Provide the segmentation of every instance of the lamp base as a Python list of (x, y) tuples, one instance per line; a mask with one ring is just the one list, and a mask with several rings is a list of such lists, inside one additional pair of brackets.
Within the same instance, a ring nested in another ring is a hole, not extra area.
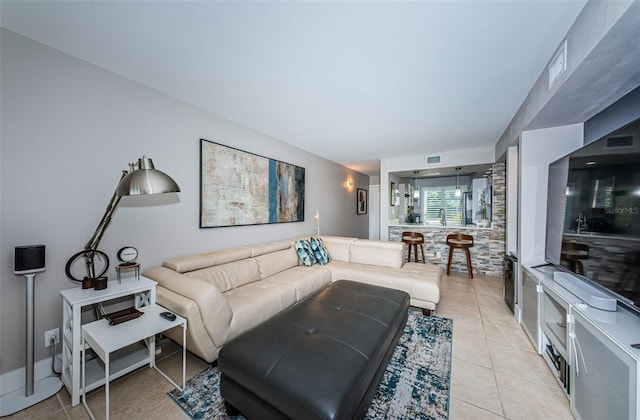
[(58, 377), (52, 376), (43, 379), (34, 383), (34, 393), (30, 396), (26, 397), (24, 387), (9, 393), (0, 397), (0, 417), (6, 416), (17, 412), (42, 401), (56, 394), (62, 387), (62, 383)]

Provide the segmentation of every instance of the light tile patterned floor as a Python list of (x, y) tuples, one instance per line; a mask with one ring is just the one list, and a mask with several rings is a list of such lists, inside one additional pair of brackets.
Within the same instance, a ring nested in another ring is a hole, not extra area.
[(464, 273), (453, 273), (446, 277), (441, 287), (441, 302), (435, 314), (454, 319), (452, 376), (451, 384), (450, 419), (539, 419), (543, 418), (572, 419), (569, 407), (569, 402), (542, 358), (538, 355), (522, 329), (504, 302), (502, 279), (477, 275), (472, 280)]
[[(572, 419), (568, 401), (540, 356), (536, 354), (532, 346), (503, 301), (503, 280), (479, 275), (470, 280), (465, 273), (455, 273), (445, 278), (441, 288), (441, 301), (436, 314), (454, 319), (453, 357), (451, 385), (450, 419), (539, 419), (543, 418)], [(166, 394), (173, 387), (153, 369), (143, 368), (113, 382), (111, 386), (111, 419), (184, 419), (188, 418)], [(41, 403), (6, 418), (13, 419), (87, 419), (88, 415), (82, 404), (71, 408), (69, 395), (64, 387), (58, 394)], [(88, 400), (97, 419), (104, 418), (104, 391), (100, 389), (90, 393)], [(179, 377), (181, 365), (180, 353), (159, 361), (159, 366), (174, 377)], [(187, 379), (206, 369), (209, 365), (193, 355), (188, 355)]]

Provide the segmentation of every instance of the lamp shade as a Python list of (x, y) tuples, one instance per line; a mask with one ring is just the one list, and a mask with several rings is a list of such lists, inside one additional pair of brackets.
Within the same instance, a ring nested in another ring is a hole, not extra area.
[(132, 171), (122, 179), (118, 185), (116, 192), (117, 196), (125, 196), (169, 193), (176, 192), (180, 192), (180, 189), (176, 182), (168, 175), (161, 171), (155, 169), (152, 160), (146, 157), (143, 157), (138, 160), (138, 169)]

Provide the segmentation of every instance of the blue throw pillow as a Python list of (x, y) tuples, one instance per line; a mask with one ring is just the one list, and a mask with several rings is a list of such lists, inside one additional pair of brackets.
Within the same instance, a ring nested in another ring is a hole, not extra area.
[(314, 256), (318, 264), (323, 265), (327, 263), (331, 260), (330, 256), (321, 238), (311, 237), (309, 243)]
[(313, 264), (317, 262), (313, 252), (310, 245), (309, 241), (303, 240), (299, 240), (295, 242), (295, 248), (300, 260), (302, 264), (308, 267), (312, 266)]

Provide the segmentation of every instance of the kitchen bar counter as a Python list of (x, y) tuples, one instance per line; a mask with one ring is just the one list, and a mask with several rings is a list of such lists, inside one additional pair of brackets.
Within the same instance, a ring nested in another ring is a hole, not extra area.
[[(503, 276), (504, 239), (500, 235), (499, 229), (487, 228), (479, 228), (475, 226), (457, 226), (449, 225), (445, 226), (430, 224), (389, 224), (389, 241), (401, 241), (402, 232), (409, 231), (423, 233), (425, 240), (424, 245), (427, 263), (438, 264), (446, 270), (449, 248), (446, 242), (446, 235), (453, 233), (462, 233), (474, 236), (474, 247), (470, 249), (474, 273), (500, 277)], [(452, 271), (467, 273), (465, 254), (458, 250), (454, 255), (452, 266)]]
[(583, 232), (579, 233), (571, 232), (564, 232), (563, 235), (563, 239), (567, 238), (570, 239), (580, 239), (589, 240), (606, 239), (610, 239), (626, 241), (639, 241), (638, 237), (627, 235), (607, 233), (593, 232)]

